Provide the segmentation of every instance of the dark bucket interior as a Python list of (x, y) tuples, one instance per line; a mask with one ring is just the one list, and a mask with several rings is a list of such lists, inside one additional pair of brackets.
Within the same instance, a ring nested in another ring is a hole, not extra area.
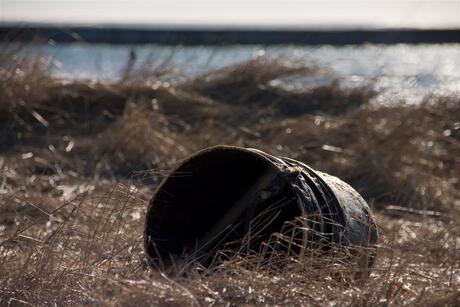
[(146, 222), (146, 249), (151, 259), (169, 259), (169, 257), (195, 253), (200, 245), (199, 252), (211, 257), (216, 248), (242, 239), (248, 230), (248, 220), (255, 216), (263, 217), (270, 206), (276, 206), (278, 211), (274, 215), (267, 214), (267, 221), (261, 221), (264, 235), (260, 235), (259, 241), (254, 240), (251, 248), (257, 249), (261, 240), (274, 232), (280, 231), (284, 223), (302, 214), (289, 184), (285, 184), (273, 195), (259, 203), (250, 213), (247, 209), (229, 224), (216, 226), (221, 230), (218, 238), (204, 247), (198, 242), (210, 232), (247, 192), (251, 190), (257, 180), (268, 170), (277, 171), (276, 167), (263, 156), (252, 151), (238, 148), (220, 146), (203, 151), (186, 160), (162, 182), (151, 201)]

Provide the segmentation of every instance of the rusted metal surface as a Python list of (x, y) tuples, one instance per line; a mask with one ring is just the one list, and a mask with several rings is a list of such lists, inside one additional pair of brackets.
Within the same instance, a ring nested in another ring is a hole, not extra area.
[[(370, 208), (359, 194), (347, 184), (336, 177), (317, 171), (298, 161), (283, 157), (276, 157), (256, 149), (225, 146), (217, 146), (200, 151), (184, 161), (163, 180), (152, 199), (147, 214), (145, 228), (145, 249), (153, 263), (167, 263), (184, 254), (204, 255), (202, 259), (209, 259), (217, 249), (223, 246), (233, 246), (229, 243), (254, 235), (248, 247), (256, 250), (261, 248), (261, 242), (268, 239), (272, 233), (282, 232), (287, 222), (302, 218), (301, 232), (296, 234), (297, 244), (299, 253), (303, 253), (313, 245), (344, 247), (372, 248), (378, 242), (378, 234)], [(366, 254), (367, 266), (372, 264), (373, 252)], [(255, 219), (263, 217), (257, 229)]]

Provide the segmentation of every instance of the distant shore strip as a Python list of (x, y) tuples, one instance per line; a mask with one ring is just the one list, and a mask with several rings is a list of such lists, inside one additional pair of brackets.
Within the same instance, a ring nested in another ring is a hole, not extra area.
[(17, 41), (23, 41), (27, 42), (39, 40), (66, 43), (82, 42), (91, 43), (130, 44), (192, 45), (233, 45), (237, 44), (246, 45), (258, 44), (265, 45), (291, 44), (296, 45), (355, 45), (367, 43), (378, 44), (388, 44), (405, 43), (409, 44), (428, 43), (460, 43), (460, 29), (378, 29), (366, 30), (362, 29), (326, 30), (317, 29), (313, 30), (291, 29), (272, 30), (268, 29), (229, 29), (181, 28), (148, 28), (150, 29), (111, 27), (65, 26), (18, 25), (0, 24), (0, 41), (4, 42)]

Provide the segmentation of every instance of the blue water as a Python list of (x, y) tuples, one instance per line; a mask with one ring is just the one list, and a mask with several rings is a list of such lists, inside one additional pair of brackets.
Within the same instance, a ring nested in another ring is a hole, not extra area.
[[(246, 61), (259, 56), (281, 57), (309, 65), (319, 66), (341, 79), (344, 86), (357, 86), (371, 83), (380, 94), (377, 100), (404, 99), (409, 102), (418, 102), (426, 95), (435, 94), (460, 94), (460, 44), (422, 45), (387, 45), (337, 46), (241, 46), (219, 47), (206, 46), (190, 47), (177, 47), (152, 45), (132, 46), (94, 45), (82, 44), (49, 44), (43, 47), (44, 54), (53, 59), (53, 71), (61, 77), (103, 80), (117, 80), (126, 65), (132, 50), (136, 55), (136, 63), (143, 65), (162, 66), (172, 66), (185, 75), (195, 75), (214, 69)], [(312, 80), (281, 80), (280, 83), (295, 88), (311, 86)], [(313, 82), (328, 82), (321, 78)]]

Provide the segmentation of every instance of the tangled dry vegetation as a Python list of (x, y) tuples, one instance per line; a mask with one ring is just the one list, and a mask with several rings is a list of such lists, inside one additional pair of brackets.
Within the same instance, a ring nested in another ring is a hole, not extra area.
[[(300, 66), (287, 61), (262, 58), (193, 78), (177, 78), (168, 71), (128, 71), (120, 82), (106, 83), (61, 80), (53, 77), (40, 58), (17, 59), (14, 52), (4, 52), (0, 70), (0, 305), (72, 305), (76, 304), (127, 305), (240, 305), (244, 304), (305, 305), (406, 305), (458, 306), (460, 302), (460, 97), (428, 97), (419, 105), (397, 104), (379, 107), (371, 102), (375, 94), (368, 88), (345, 89), (332, 77), (330, 84), (294, 92), (272, 81), (284, 78), (312, 76), (326, 73), (320, 69)], [(336, 276), (337, 267), (326, 259), (298, 262), (277, 270), (269, 266), (256, 266), (254, 258), (235, 255), (207, 270), (192, 263), (175, 275), (166, 275), (147, 266), (142, 247), (143, 221), (148, 201), (157, 183), (177, 161), (198, 149), (215, 144), (227, 144), (252, 147), (302, 160), (317, 169), (339, 176), (357, 189), (374, 208), (382, 237), (374, 269), (367, 279), (356, 281)]]

